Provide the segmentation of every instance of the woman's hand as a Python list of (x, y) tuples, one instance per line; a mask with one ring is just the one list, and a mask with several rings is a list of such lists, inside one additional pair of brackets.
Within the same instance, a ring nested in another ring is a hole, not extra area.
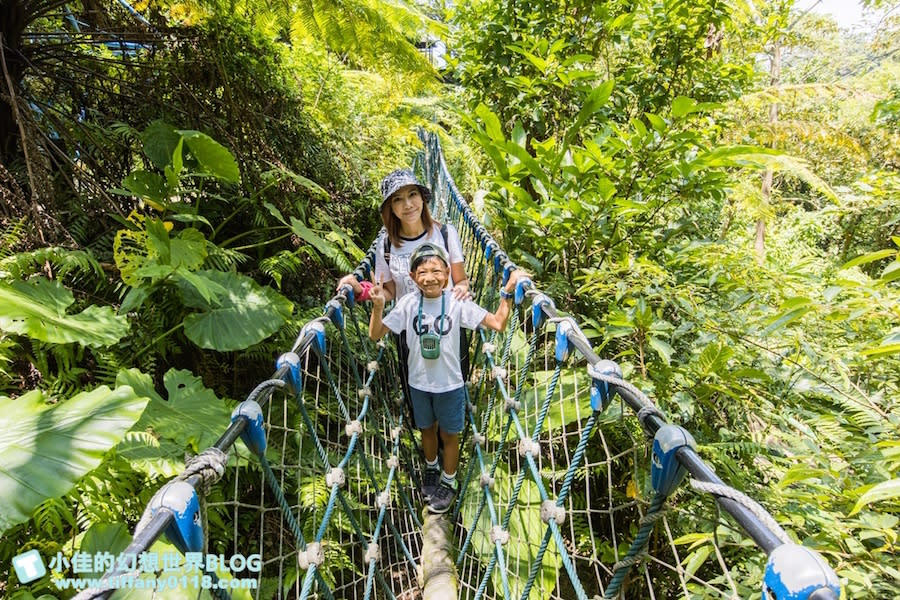
[(467, 300), (472, 299), (472, 295), (468, 287), (468, 281), (464, 282), (456, 283), (453, 287), (451, 291), (454, 298), (458, 300)]
[(362, 293), (363, 289), (360, 283), (357, 279), (355, 275), (349, 274), (341, 278), (338, 282), (336, 287), (336, 291), (340, 291), (342, 287), (347, 286), (352, 287), (354, 294), (358, 297)]

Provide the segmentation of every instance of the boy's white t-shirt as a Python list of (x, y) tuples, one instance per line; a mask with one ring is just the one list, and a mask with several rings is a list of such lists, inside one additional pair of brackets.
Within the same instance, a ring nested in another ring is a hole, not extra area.
[[(434, 223), (430, 233), (426, 232), (414, 239), (402, 239), (399, 245), (391, 244), (390, 251), (390, 264), (385, 261), (384, 252), (384, 245), (388, 235), (381, 236), (376, 246), (375, 256), (376, 260), (375, 273), (376, 281), (381, 276), (383, 281), (395, 281), (395, 299), (398, 299), (418, 289), (409, 274), (409, 259), (415, 249), (424, 242), (431, 242), (444, 249), (445, 245), (440, 225)], [(458, 232), (453, 225), (448, 223), (446, 248), (451, 264), (465, 262)], [(454, 283), (451, 278), (447, 287), (452, 287)]]
[[(456, 389), (464, 385), (460, 362), (460, 327), (474, 330), (481, 324), (488, 311), (472, 301), (460, 301), (453, 298), (452, 292), (446, 290), (442, 293), (445, 303), (439, 358), (435, 359), (424, 359), (419, 344), (420, 335), (428, 331), (436, 332), (440, 323), (441, 307), (441, 298), (425, 298), (418, 292), (401, 297), (390, 312), (382, 318), (384, 325), (394, 333), (404, 332), (409, 349), (408, 366), (410, 386), (418, 390), (438, 393)], [(420, 298), (422, 301), (422, 324), (418, 318)]]

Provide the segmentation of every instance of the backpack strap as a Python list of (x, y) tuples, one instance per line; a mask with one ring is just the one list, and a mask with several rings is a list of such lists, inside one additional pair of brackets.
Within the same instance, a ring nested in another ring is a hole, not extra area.
[(449, 257), (449, 253), (448, 232), (447, 223), (443, 223), (440, 229), (442, 236), (444, 244), (444, 248), (447, 252)]

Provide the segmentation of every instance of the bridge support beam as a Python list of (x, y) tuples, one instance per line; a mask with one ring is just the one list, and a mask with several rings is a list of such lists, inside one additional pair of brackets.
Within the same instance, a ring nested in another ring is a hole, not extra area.
[(452, 534), (453, 527), (448, 514), (440, 515), (432, 514), (425, 509), (423, 517), (423, 543), (421, 563), (423, 595), (423, 600), (458, 600), (458, 575), (456, 571), (454, 558), (455, 552), (455, 541)]

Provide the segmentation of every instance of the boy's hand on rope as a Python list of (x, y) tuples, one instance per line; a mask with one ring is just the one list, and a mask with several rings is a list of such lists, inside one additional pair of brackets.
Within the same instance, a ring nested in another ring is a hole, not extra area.
[(511, 274), (507, 283), (504, 290), (508, 293), (514, 293), (516, 286), (520, 280), (527, 279), (531, 278), (530, 274), (526, 271), (522, 269), (515, 269)]

